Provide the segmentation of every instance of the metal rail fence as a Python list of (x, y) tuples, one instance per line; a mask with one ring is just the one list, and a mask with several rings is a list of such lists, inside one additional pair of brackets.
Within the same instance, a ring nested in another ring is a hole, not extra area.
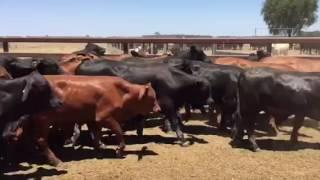
[[(266, 47), (268, 52), (271, 52), (271, 47), (272, 43), (281, 43), (304, 44), (320, 44), (320, 37), (256, 37), (249, 36), (233, 37), (226, 37), (204, 38), (160, 38), (130, 37), (76, 37), (44, 36), (34, 36), (18, 37), (8, 36), (6, 37), (0, 37), (0, 41), (2, 44), (3, 52), (5, 52), (1, 54), (6, 54), (10, 53), (9, 43), (19, 43), (23, 42), (28, 43), (112, 43), (121, 44), (124, 53), (127, 54), (128, 50), (129, 44), (134, 43), (149, 44), (150, 46), (156, 44), (164, 44), (168, 45), (170, 43), (178, 44), (182, 45), (187, 44), (199, 44), (213, 47), (217, 44), (240, 44), (263, 45)], [(38, 53), (21, 53), (27, 55), (34, 55)]]

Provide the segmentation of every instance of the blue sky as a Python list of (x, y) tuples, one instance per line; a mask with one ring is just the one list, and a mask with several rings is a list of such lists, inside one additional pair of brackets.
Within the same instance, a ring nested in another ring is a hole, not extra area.
[[(145, 34), (152, 34), (157, 31), (163, 34), (175, 34), (179, 33), (188, 34), (217, 35), (254, 35), (254, 28), (266, 28), (261, 15), (260, 10), (264, 0), (159, 0), (155, 1), (151, 0), (0, 0), (1, 23), (0, 36), (9, 35), (47, 35), (80, 36), (86, 35), (97, 36), (133, 36)], [(318, 22), (309, 29), (320, 29), (320, 24)], [(265, 30), (259, 30), (258, 34), (263, 32)]]

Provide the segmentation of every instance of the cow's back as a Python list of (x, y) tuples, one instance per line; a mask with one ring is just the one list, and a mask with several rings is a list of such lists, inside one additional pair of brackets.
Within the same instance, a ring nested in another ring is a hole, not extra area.
[(45, 76), (53, 88), (56, 95), (61, 98), (64, 104), (63, 107), (54, 112), (51, 112), (51, 118), (59, 118), (60, 122), (65, 121), (69, 121), (69, 118), (79, 121), (85, 122), (93, 118), (96, 114), (97, 108), (102, 106), (106, 108), (107, 111), (112, 111), (114, 107), (118, 107), (121, 106), (122, 100), (122, 96), (125, 90), (123, 87), (127, 83), (123, 79), (116, 77), (103, 77), (101, 76), (97, 77), (65, 75), (59, 75), (55, 76)]

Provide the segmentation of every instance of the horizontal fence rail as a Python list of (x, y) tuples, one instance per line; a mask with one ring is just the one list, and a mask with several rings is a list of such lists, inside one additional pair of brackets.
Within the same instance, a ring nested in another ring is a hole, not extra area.
[(0, 37), (0, 42), (34, 42), (71, 43), (166, 43), (189, 44), (237, 44), (239, 43), (248, 44), (263, 43), (261, 44), (276, 43), (320, 43), (320, 37), (228, 37), (206, 38), (153, 38), (131, 37), (105, 37), (107, 38), (99, 37), (44, 37), (28, 36), (26, 37)]
[[(320, 44), (320, 37), (266, 37), (258, 36), (260, 37), (252, 36), (230, 37), (197, 38), (172, 38), (154, 37), (150, 38), (146, 37), (73, 37), (51, 36), (27, 36), (23, 37), (7, 36), (0, 36), (0, 41), (2, 44), (4, 54), (9, 53), (9, 43), (67, 43), (118, 43), (122, 45), (123, 52), (126, 54), (128, 53), (128, 48), (130, 43), (139, 43), (146, 44), (144, 43), (155, 44), (167, 44), (171, 43), (178, 44), (195, 44), (199, 45), (230, 44), (241, 44), (264, 45), (267, 47), (267, 51), (271, 53), (271, 44), (276, 43), (281, 43), (304, 44)], [(34, 52), (29, 54), (35, 54)]]

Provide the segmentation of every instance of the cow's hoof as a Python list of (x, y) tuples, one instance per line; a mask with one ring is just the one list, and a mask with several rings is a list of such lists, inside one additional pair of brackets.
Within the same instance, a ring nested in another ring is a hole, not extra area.
[(116, 157), (121, 159), (125, 158), (123, 151), (124, 150), (118, 149), (116, 149), (116, 153), (115, 151), (116, 155)]
[(230, 144), (232, 148), (236, 148), (240, 146), (240, 142), (236, 140), (233, 140), (228, 143)]
[(262, 150), (258, 147), (253, 147), (252, 150), (254, 152), (260, 152)]
[(48, 163), (51, 165), (55, 167), (57, 167), (61, 165), (62, 164), (64, 163), (60, 160), (52, 160)]
[(107, 149), (107, 145), (106, 145), (103, 143), (101, 143), (98, 148), (101, 150), (103, 150)]
[(166, 127), (164, 126), (162, 129), (163, 132), (166, 133), (173, 132), (172, 128)]
[(189, 141), (182, 141), (178, 144), (182, 147), (187, 147), (191, 145), (191, 142)]
[(98, 150), (106, 150), (107, 148), (107, 146), (103, 143), (98, 143), (100, 144), (96, 146), (95, 149)]

